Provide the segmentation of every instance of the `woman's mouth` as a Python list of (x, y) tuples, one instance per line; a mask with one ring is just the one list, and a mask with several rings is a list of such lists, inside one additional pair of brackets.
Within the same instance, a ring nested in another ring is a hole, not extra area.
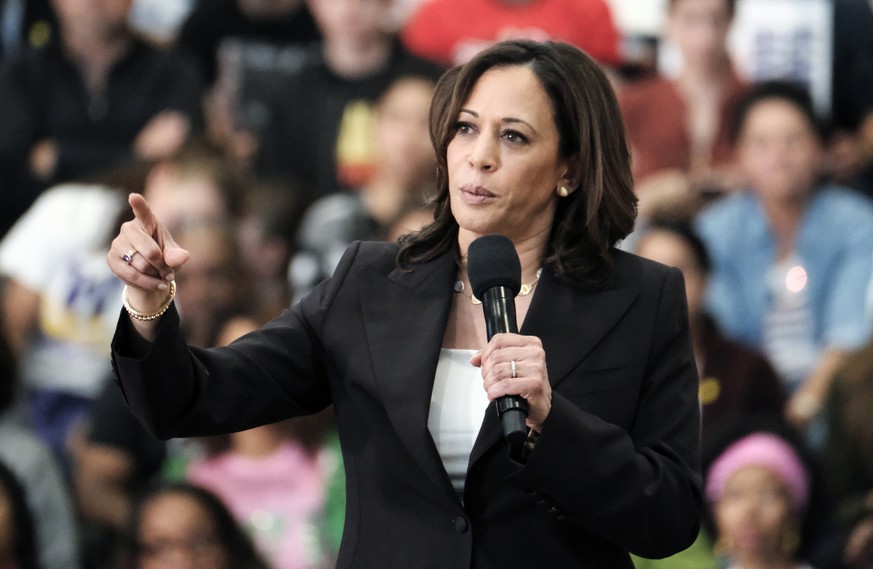
[(482, 204), (492, 200), (497, 196), (481, 186), (471, 185), (467, 184), (460, 187), (460, 193), (465, 202), (469, 204)]

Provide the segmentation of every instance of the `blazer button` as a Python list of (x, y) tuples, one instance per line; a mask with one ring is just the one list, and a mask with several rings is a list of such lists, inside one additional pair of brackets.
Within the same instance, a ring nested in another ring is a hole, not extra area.
[(454, 521), (454, 528), (457, 533), (461, 534), (466, 532), (469, 528), (469, 524), (467, 520), (462, 516), (458, 516)]

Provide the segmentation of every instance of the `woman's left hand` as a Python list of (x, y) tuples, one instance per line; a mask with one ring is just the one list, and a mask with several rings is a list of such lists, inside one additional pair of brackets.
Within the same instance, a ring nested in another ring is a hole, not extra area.
[[(545, 355), (540, 339), (536, 337), (505, 333), (494, 335), (486, 347), (471, 359), (472, 366), (481, 367), (486, 393), (491, 401), (505, 395), (519, 395), (528, 402), (529, 408), (526, 424), (535, 431), (539, 432), (551, 409), (552, 390), (548, 378)], [(515, 378), (511, 372), (515, 361)]]

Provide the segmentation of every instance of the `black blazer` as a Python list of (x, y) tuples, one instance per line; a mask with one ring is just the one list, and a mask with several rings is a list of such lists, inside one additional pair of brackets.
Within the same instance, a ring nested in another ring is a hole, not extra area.
[(553, 393), (552, 409), (534, 449), (524, 464), (510, 459), (492, 403), (471, 454), (462, 503), (454, 491), (427, 427), (431, 391), (458, 268), (450, 254), (405, 272), (395, 269), (396, 245), (358, 242), (349, 248), (333, 276), (300, 303), (260, 329), (225, 348), (204, 350), (185, 347), (174, 309), (163, 318), (155, 344), (149, 346), (135, 336), (125, 316), (113, 341), (113, 360), (128, 405), (157, 437), (202, 435), (239, 430), (335, 405), (347, 479), (347, 514), (337, 568), (632, 568), (627, 552), (658, 558), (684, 549), (696, 538), (702, 505), (699, 471), (698, 379), (691, 347), (681, 273), (616, 250), (613, 274), (596, 292), (586, 292), (544, 271), (520, 332), (542, 339)]

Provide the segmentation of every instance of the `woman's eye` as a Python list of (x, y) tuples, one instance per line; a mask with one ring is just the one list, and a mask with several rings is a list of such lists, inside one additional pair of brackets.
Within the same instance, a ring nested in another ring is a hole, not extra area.
[(471, 124), (467, 122), (459, 121), (461, 122), (456, 123), (455, 127), (456, 133), (461, 134), (467, 134), (473, 131), (473, 128)]
[(506, 131), (503, 135), (504, 139), (512, 143), (522, 144), (527, 142), (527, 138), (519, 132), (515, 131)]

